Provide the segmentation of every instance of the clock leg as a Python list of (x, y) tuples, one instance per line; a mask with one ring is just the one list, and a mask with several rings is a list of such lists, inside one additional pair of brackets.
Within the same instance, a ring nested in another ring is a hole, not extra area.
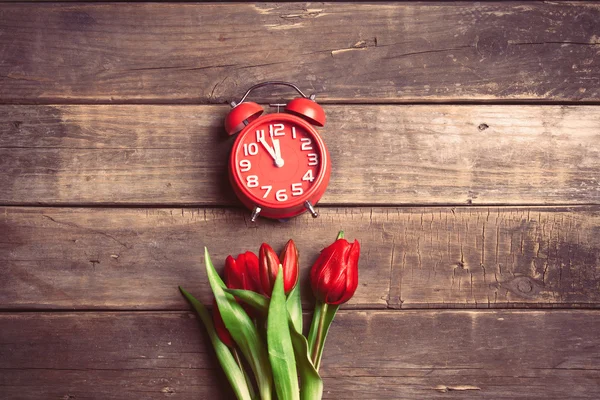
[(318, 217), (318, 213), (313, 206), (310, 201), (306, 201), (305, 204), (305, 206), (311, 214), (313, 218), (317, 218)]
[(255, 222), (259, 215), (262, 210), (261, 207), (255, 206), (252, 212), (251, 217), (251, 222)]

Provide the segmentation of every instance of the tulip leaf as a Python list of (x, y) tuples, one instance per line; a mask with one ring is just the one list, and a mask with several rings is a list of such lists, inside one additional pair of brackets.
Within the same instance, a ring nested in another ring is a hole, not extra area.
[(288, 316), (288, 320), (292, 343), (301, 383), (300, 395), (302, 400), (319, 400), (322, 398), (323, 390), (323, 381), (314, 367), (310, 358), (310, 354), (308, 348), (308, 343), (305, 337), (297, 330), (290, 314)]
[(280, 266), (275, 282), (269, 306), (269, 310), (267, 320), (267, 338), (269, 359), (271, 363), (277, 396), (280, 400), (300, 400), (297, 372), (293, 346), (288, 325), (288, 315), (285, 296), (283, 278), (283, 268)]
[(303, 324), (302, 309), (300, 293), (299, 285), (296, 285), (288, 295), (286, 303), (287, 309), (294, 326), (295, 330), (301, 333), (303, 329)]
[(266, 316), (268, 312), (269, 304), (269, 299), (263, 295), (249, 290), (236, 289), (232, 289), (224, 288), (225, 292), (233, 295), (238, 298), (242, 301)]
[(204, 306), (188, 292), (179, 286), (180, 291), (191, 304), (199, 316), (205, 327), (216, 353), (218, 359), (233, 389), (238, 400), (252, 400), (252, 396), (250, 390), (246, 381), (244, 372), (239, 366), (228, 347), (220, 340), (216, 332), (212, 319)]
[(225, 326), (249, 363), (256, 379), (261, 400), (271, 400), (272, 396), (273, 384), (270, 365), (267, 351), (261, 339), (257, 328), (241, 306), (238, 304), (233, 295), (225, 292), (225, 285), (215, 269), (211, 260), (207, 249), (205, 247), (205, 260), (207, 273), (209, 281)]

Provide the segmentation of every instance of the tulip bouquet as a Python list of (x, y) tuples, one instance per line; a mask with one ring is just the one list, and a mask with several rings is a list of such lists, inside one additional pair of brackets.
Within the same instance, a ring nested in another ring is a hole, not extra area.
[(322, 250), (310, 272), (310, 281), (316, 300), (312, 322), (307, 336), (303, 336), (302, 308), (298, 283), (299, 253), (293, 241), (289, 240), (279, 257), (268, 244), (262, 243), (258, 256), (251, 252), (242, 253), (236, 258), (226, 257), (224, 282), (215, 269), (208, 252), (205, 248), (205, 261), (208, 278), (214, 297), (212, 319), (205, 307), (189, 293), (180, 287), (182, 293), (195, 309), (207, 330), (218, 359), (238, 400), (270, 399), (289, 400), (317, 400), (322, 398), (323, 386), (319, 371), (324, 344), (329, 328), (340, 305), (352, 297), (358, 285), (358, 261), (360, 249), (358, 241), (350, 243), (344, 239), (344, 233), (340, 232), (335, 242)]

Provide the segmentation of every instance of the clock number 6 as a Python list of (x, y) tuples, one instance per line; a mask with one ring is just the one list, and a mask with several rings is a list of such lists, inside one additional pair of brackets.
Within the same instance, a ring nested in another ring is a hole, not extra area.
[(288, 200), (288, 196), (286, 193), (286, 189), (281, 189), (276, 192), (276, 197), (277, 201), (283, 202), (287, 200)]

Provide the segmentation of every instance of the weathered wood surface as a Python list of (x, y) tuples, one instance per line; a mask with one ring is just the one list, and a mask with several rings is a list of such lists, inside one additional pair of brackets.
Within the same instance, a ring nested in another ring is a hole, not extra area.
[[(449, 398), (530, 399), (597, 399), (600, 386), (600, 372), (597, 367), (600, 356), (600, 345), (597, 336), (600, 326), (600, 314), (596, 311), (418, 311), (340, 311), (333, 324), (324, 353), (322, 372), (327, 400), (348, 398), (348, 392), (356, 399), (445, 399)], [(197, 319), (191, 313), (138, 312), (134, 313), (52, 313), (0, 314), (0, 387), (5, 398), (24, 400), (45, 398), (68, 399), (160, 399), (169, 397), (225, 399), (223, 379), (218, 379), (217, 365)]]
[[(472, 105), (357, 106), (327, 106), (328, 124), (321, 132), (330, 150), (334, 167), (331, 182), (321, 203), (338, 205), (383, 204), (587, 204), (600, 202), (600, 109), (592, 106), (496, 106)], [(237, 204), (227, 177), (227, 160), (232, 141), (224, 134), (223, 121), (229, 106), (169, 106), (125, 105), (121, 106), (0, 106), (0, 204), (128, 204), (210, 205)]]
[(217, 266), (222, 266), (227, 255), (257, 249), (263, 240), (280, 250), (288, 238), (293, 238), (300, 248), (305, 300), (310, 298), (307, 274), (320, 249), (332, 242), (339, 228), (345, 230), (349, 239), (357, 238), (361, 241), (360, 286), (347, 308), (413, 308), (592, 307), (598, 307), (600, 301), (600, 207), (565, 208), (322, 208), (320, 218), (315, 220), (305, 215), (286, 223), (262, 221), (251, 224), (245, 211), (221, 209), (109, 209), (47, 208), (0, 208), (0, 304), (3, 309), (150, 309), (182, 310), (187, 307), (176, 286), (181, 285), (208, 304), (211, 298), (203, 264), (203, 245), (208, 247)]
[(101, 4), (4, 4), (0, 12), (0, 102), (52, 103), (137, 102), (221, 103), (239, 97), (248, 86), (263, 80), (283, 79), (320, 93), (323, 100), (333, 102), (384, 102), (480, 100), (600, 101), (598, 45), (600, 34), (600, 6), (593, 2), (510, 2), (414, 3), (407, 2), (366, 4), (346, 3), (175, 4)]

